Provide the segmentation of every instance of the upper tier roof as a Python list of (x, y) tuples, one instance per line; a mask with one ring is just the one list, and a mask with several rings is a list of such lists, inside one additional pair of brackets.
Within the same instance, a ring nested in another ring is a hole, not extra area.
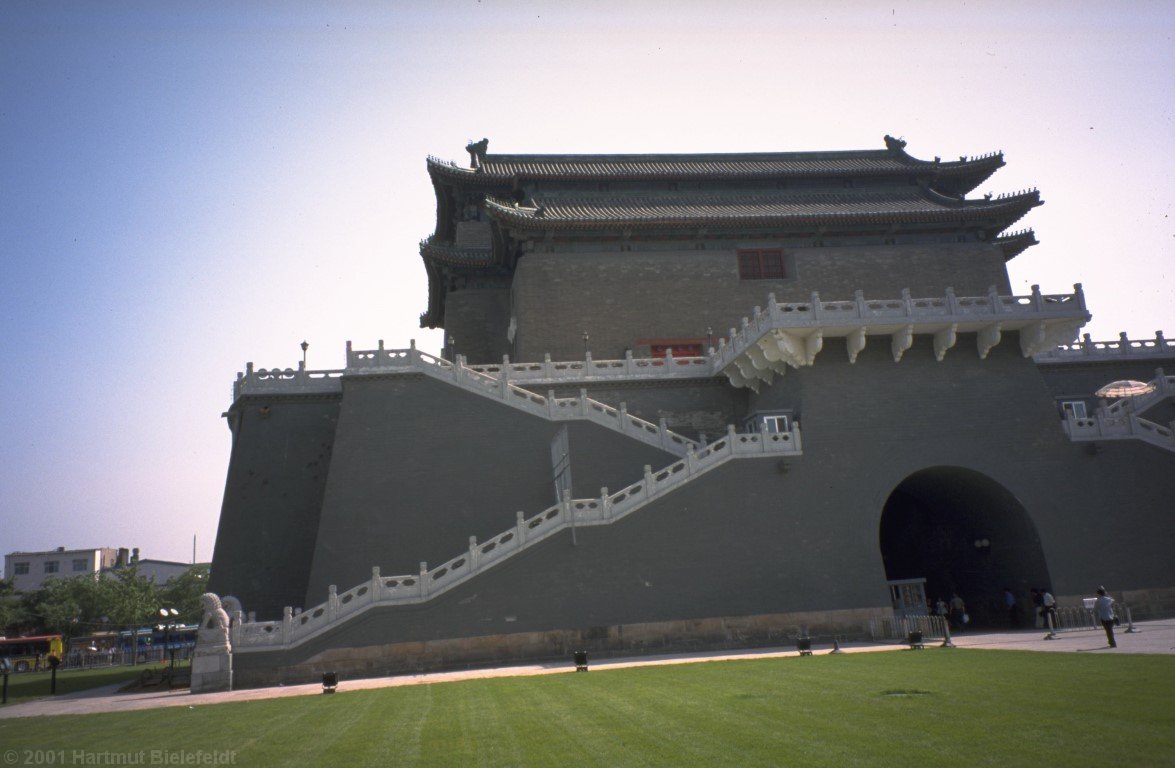
[(434, 157), (428, 157), (428, 169), (434, 181), (445, 180), (466, 185), (494, 187), (521, 185), (528, 181), (578, 181), (783, 180), (792, 178), (885, 176), (906, 177), (913, 175), (934, 177), (937, 190), (954, 193), (967, 193), (982, 183), (1004, 164), (1002, 153), (997, 152), (974, 158), (961, 158), (957, 161), (919, 160), (904, 151), (905, 142), (886, 136), (887, 149), (843, 151), (728, 154), (538, 155), (486, 154), (483, 145), (470, 145), (469, 150), (476, 166), (468, 169)]

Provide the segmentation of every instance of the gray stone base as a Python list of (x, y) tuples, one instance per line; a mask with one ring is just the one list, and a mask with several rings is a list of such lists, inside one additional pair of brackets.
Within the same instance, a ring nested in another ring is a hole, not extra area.
[(633, 656), (767, 646), (792, 646), (796, 636), (811, 635), (818, 645), (830, 646), (834, 637), (845, 639), (866, 637), (871, 621), (892, 620), (892, 608), (884, 607), (698, 619), (605, 626), (579, 630), (555, 630), (372, 645), (336, 647), (299, 660), (279, 651), (238, 651), (238, 686), (250, 687), (317, 682), (328, 671), (339, 673), (341, 680), (524, 663), (566, 662), (574, 650), (585, 650), (594, 658)]
[(190, 691), (193, 693), (228, 691), (232, 689), (232, 654), (203, 655), (198, 654), (192, 658)]

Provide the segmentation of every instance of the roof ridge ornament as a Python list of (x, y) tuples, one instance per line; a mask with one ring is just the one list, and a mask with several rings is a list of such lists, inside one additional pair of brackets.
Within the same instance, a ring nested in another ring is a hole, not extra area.
[(470, 167), (476, 170), (480, 169), (485, 160), (488, 148), (488, 138), (484, 138), (478, 142), (470, 141), (465, 148), (470, 155)]
[(887, 149), (891, 151), (901, 151), (906, 147), (907, 143), (903, 138), (896, 138), (888, 134), (884, 136), (884, 141)]

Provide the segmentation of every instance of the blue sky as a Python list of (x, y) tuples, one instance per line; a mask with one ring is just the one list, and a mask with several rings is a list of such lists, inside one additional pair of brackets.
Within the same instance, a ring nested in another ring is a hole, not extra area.
[(1068, 292), (1075, 281), (1085, 284), (1094, 337), (1175, 335), (1175, 290), (1172, 283), (1174, 5), (1162, 3), (778, 3), (494, 2), (371, 3), (39, 2), (8, 0), (0, 5), (0, 396), (0, 551), (93, 546), (139, 546), (146, 557), (173, 559), (210, 558), (231, 442), (223, 419), (235, 373), (251, 360), (260, 367), (295, 366), (307, 338), (311, 368), (342, 368), (344, 344), (440, 347), (440, 333), (417, 328), (427, 290), (416, 242), (433, 231), (434, 201), (423, 162), (430, 153), (465, 163), (465, 142), (489, 136), (491, 152), (724, 152), (881, 148), (884, 133), (905, 136), (913, 156), (947, 158), (1003, 150), (1008, 164), (976, 194), (1039, 187), (1046, 204), (1024, 219), (1042, 242), (1011, 262), (1015, 291)]

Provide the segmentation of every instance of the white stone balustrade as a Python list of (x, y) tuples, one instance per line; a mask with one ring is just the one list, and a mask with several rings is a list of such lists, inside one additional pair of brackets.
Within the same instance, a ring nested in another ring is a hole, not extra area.
[(511, 366), (502, 367), (496, 376), (478, 368), (467, 366), (461, 356), (451, 362), (416, 349), (414, 340), (407, 350), (388, 350), (380, 340), (377, 350), (356, 351), (347, 343), (347, 367), (344, 371), (306, 372), (300, 368), (298, 372), (254, 371), (250, 362), (246, 374), (239, 374), (233, 395), (322, 392), (341, 392), (341, 375), (352, 376), (421, 373), (472, 392), (486, 396), (528, 413), (555, 421), (588, 420), (678, 455), (683, 455), (695, 442), (668, 429), (665, 423), (654, 424), (627, 413), (623, 403), (617, 408), (587, 397), (586, 390), (581, 389), (578, 397), (556, 398), (551, 391), (545, 396), (518, 386), (511, 381)]
[(238, 373), (233, 389), (233, 401), (244, 395), (273, 394), (314, 394), (336, 392), (341, 392), (341, 378), (346, 371), (340, 370), (329, 370), (307, 371), (304, 362), (299, 362), (298, 369), (254, 369), (253, 362), (246, 365), (246, 372)]
[(656, 472), (646, 465), (643, 479), (612, 494), (603, 488), (598, 499), (566, 499), (530, 517), (518, 511), (514, 526), (482, 543), (471, 537), (468, 550), (431, 569), (423, 562), (418, 574), (382, 577), (378, 568), (373, 568), (371, 579), (339, 594), (333, 585), (325, 602), (297, 614), (287, 607), (281, 620), (265, 622), (246, 621), (233, 625), (233, 651), (243, 653), (288, 648), (303, 643), (371, 607), (419, 604), (434, 598), (525, 549), (534, 546), (560, 531), (579, 526), (607, 525), (621, 519), (697, 477), (733, 459), (764, 457), (793, 457), (802, 455), (801, 435), (797, 424), (790, 432), (737, 434), (731, 425), (726, 435), (696, 451), (690, 449), (684, 458)]
[[(1001, 341), (1004, 331), (1019, 331), (1022, 352), (1041, 361), (1080, 359), (1118, 353), (1156, 357), (1175, 353), (1175, 344), (1158, 333), (1155, 340), (1106, 342), (1066, 343), (1089, 318), (1079, 283), (1072, 294), (1042, 295), (1036, 285), (1028, 296), (999, 296), (993, 288), (985, 297), (957, 297), (949, 288), (942, 297), (912, 298), (908, 290), (898, 299), (866, 299), (859, 290), (851, 301), (823, 301), (814, 293), (808, 302), (778, 303), (769, 295), (766, 311), (759, 308), (705, 357), (636, 359), (629, 351), (622, 360), (585, 360), (553, 362), (547, 354), (542, 362), (514, 363), (505, 358), (502, 363), (468, 366), (460, 357), (456, 363), (416, 350), (414, 341), (408, 349), (385, 349), (382, 340), (376, 350), (354, 350), (348, 341), (345, 370), (313, 371), (286, 369), (254, 369), (251, 363), (234, 385), (234, 399), (244, 394), (340, 392), (342, 376), (400, 372), (448, 373), (451, 379), (481, 384), (485, 390), (506, 390), (519, 384), (564, 384), (674, 378), (707, 378), (724, 374), (737, 386), (769, 378), (787, 368), (812, 364), (826, 337), (845, 337), (850, 360), (854, 362), (869, 336), (890, 336), (890, 350), (897, 361), (912, 344), (915, 334), (933, 334), (936, 358), (941, 359), (956, 343), (958, 333), (977, 333), (980, 357)], [(515, 397), (541, 404), (542, 397), (522, 390)]]
[(1092, 361), (1131, 359), (1154, 359), (1175, 357), (1175, 340), (1167, 340), (1162, 331), (1157, 331), (1154, 339), (1129, 339), (1125, 332), (1120, 334), (1119, 339), (1111, 341), (1093, 341), (1088, 333), (1084, 334), (1081, 341), (1073, 344), (1063, 344), (1034, 356), (1035, 361), (1047, 363), (1085, 362)]
[(506, 357), (501, 364), (469, 366), (474, 370), (498, 377), (505, 371), (510, 380), (533, 383), (588, 382), (622, 379), (628, 380), (676, 378), (703, 378), (714, 376), (712, 364), (708, 357), (692, 357), (676, 358), (670, 353), (664, 358), (635, 358), (629, 350), (623, 360), (593, 360), (588, 354), (583, 361), (552, 362), (549, 355), (544, 355), (543, 362), (527, 363), (512, 363)]
[(985, 358), (1006, 331), (1019, 331), (1021, 352), (1025, 357), (1038, 354), (1074, 337), (1081, 326), (1090, 319), (1081, 285), (1076, 283), (1074, 294), (1043, 295), (1035, 284), (1029, 296), (1000, 296), (994, 287), (982, 297), (957, 297), (949, 287), (941, 297), (915, 298), (905, 289), (900, 299), (867, 300), (859, 290), (851, 301), (824, 301), (814, 292), (809, 301), (779, 304), (770, 294), (766, 310), (755, 307), (750, 318), (743, 318), (739, 328), (732, 328), (711, 357), (715, 372), (725, 374), (734, 386), (755, 388), (792, 368), (812, 365), (826, 338), (845, 337), (850, 362), (854, 362), (870, 336), (889, 336), (891, 354), (896, 363), (912, 345), (914, 334), (932, 334), (935, 354), (940, 361), (955, 344), (959, 333), (976, 333), (979, 358)]

